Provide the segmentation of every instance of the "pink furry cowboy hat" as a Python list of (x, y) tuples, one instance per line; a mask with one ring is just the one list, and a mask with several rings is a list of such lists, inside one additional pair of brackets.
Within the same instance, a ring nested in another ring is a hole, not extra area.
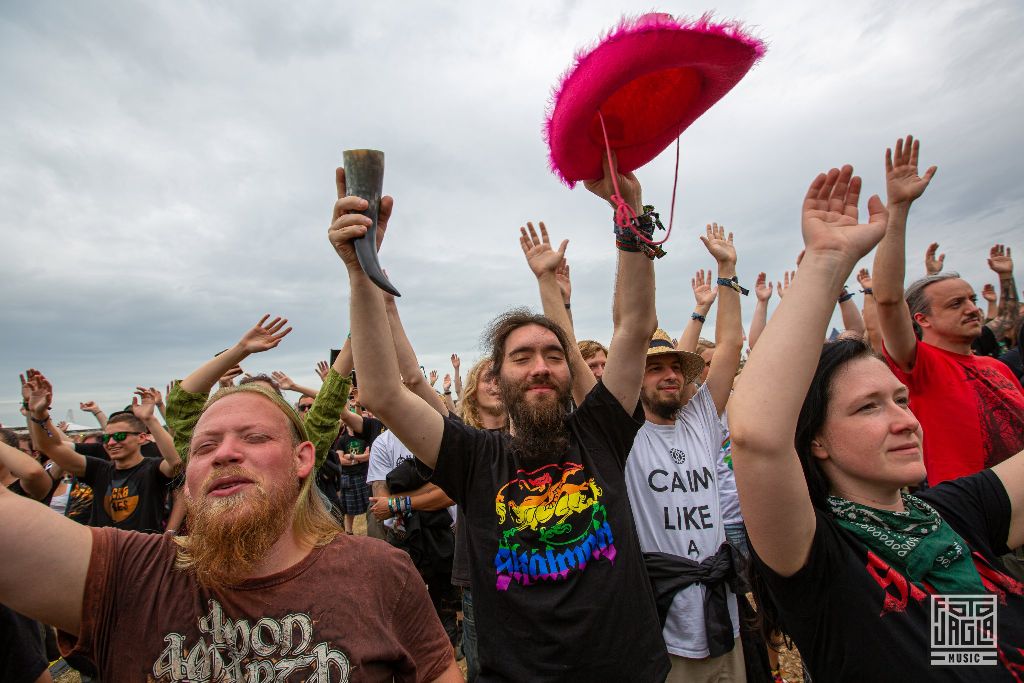
[(616, 152), (618, 170), (624, 174), (646, 164), (662, 151), (694, 121), (735, 86), (765, 52), (765, 45), (734, 22), (712, 23), (709, 13), (695, 21), (684, 21), (660, 12), (624, 20), (593, 48), (577, 53), (574, 65), (563, 76), (549, 106), (545, 130), (552, 171), (572, 188), (576, 181), (601, 177), (605, 147), (599, 111), (603, 119), (610, 148)]

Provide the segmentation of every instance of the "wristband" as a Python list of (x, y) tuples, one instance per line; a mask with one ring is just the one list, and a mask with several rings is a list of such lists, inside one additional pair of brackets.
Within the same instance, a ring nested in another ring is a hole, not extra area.
[(869, 287), (862, 289), (861, 293), (868, 295), (873, 295), (873, 289)]
[(614, 226), (614, 232), (616, 239), (616, 246), (619, 250), (629, 252), (639, 252), (651, 260), (663, 257), (667, 252), (659, 245), (650, 244), (653, 240), (653, 235), (655, 228), (664, 230), (659, 215), (651, 205), (644, 205), (644, 213), (631, 220), (629, 226), (623, 227), (616, 222)]
[(41, 419), (37, 419), (30, 414), (29, 419), (33, 422), (41, 426), (45, 426), (45, 425), (50, 419), (49, 413), (45, 418)]
[(405, 511), (408, 512), (412, 512), (411, 496), (405, 496), (404, 500), (405, 504)]
[(731, 279), (719, 277), (716, 282), (717, 285), (727, 287), (745, 296), (749, 294), (749, 290), (740, 286), (738, 282), (738, 277), (734, 275)]
[(442, 392), (447, 396), (449, 396), (453, 393), (450, 390)]
[(843, 303), (849, 300), (853, 297), (853, 293), (849, 292), (845, 287), (842, 293), (838, 299), (838, 303)]
[(392, 498), (388, 498), (387, 501), (388, 509), (393, 515), (396, 511), (394, 506), (395, 500), (396, 499)]
[(706, 316), (700, 314), (694, 311), (691, 315), (691, 319), (704, 323), (706, 322)]
[(570, 303), (566, 302), (564, 305), (564, 306), (566, 310), (570, 310), (571, 308), (571, 307)]

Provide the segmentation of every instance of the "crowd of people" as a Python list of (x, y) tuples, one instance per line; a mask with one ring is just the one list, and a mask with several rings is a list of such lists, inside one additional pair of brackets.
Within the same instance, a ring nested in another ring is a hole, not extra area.
[[(575, 339), (566, 239), (555, 247), (544, 222), (520, 228), (521, 253), (536, 279), (543, 314), (523, 308), (499, 313), (485, 332), (486, 354), (465, 372), (455, 353), (450, 374), (424, 373), (393, 298), (363, 272), (352, 243), (367, 233), (366, 199), (348, 195), (341, 168), (328, 239), (348, 274), (351, 332), (334, 358), (317, 366), (321, 387), (298, 386), (286, 373), (248, 375), (246, 358), (275, 349), (291, 332), (287, 319), (265, 315), (234, 344), (165, 389), (139, 386), (126, 409), (106, 415), (94, 402), (80, 404), (98, 421), (99, 431), (71, 436), (51, 418), (56, 381), (33, 368), (21, 376), (23, 423), (0, 430), (0, 639), (0, 680), (51, 681), (49, 662), (60, 659), (85, 681), (781, 681), (779, 650), (797, 647), (805, 681), (1024, 681), (1024, 407), (1021, 308), (1009, 245), (996, 244), (987, 256), (995, 285), (980, 282), (985, 305), (931, 244), (919, 273), (905, 250), (910, 206), (926, 191), (936, 168), (919, 173), (920, 142), (908, 136), (885, 153), (886, 202), (874, 195), (860, 223), (861, 180), (848, 165), (821, 173), (809, 185), (802, 208), (803, 253), (774, 286), (764, 272), (751, 284), (755, 313), (745, 336), (741, 308), (750, 291), (736, 277), (744, 239), (711, 222), (699, 237), (716, 268), (693, 277), (693, 314), (676, 338), (657, 326), (653, 232), (658, 220), (635, 175), (611, 167), (586, 187), (610, 206), (625, 203), (636, 217), (613, 219), (617, 255), (610, 341)], [(991, 662), (935, 662), (934, 611), (945, 596), (992, 596)], [(384, 239), (395, 202), (382, 198), (376, 244)], [(828, 333), (837, 306), (845, 329)], [(874, 249), (873, 268), (852, 271)], [(782, 299), (769, 320), (768, 303), (774, 294)], [(703, 329), (715, 307), (715, 332)]]

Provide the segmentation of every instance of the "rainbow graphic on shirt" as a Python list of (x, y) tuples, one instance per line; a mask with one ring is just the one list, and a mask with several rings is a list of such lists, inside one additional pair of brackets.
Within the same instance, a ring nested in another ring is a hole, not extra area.
[(573, 571), (583, 571), (589, 561), (604, 558), (613, 563), (616, 553), (606, 508), (600, 501), (603, 492), (592, 477), (588, 478), (581, 463), (562, 463), (543, 466), (531, 472), (517, 471), (517, 477), (504, 485), (497, 494), (495, 503), (500, 535), (495, 562), (498, 590), (507, 590), (512, 581), (527, 587), (539, 581), (565, 580)]

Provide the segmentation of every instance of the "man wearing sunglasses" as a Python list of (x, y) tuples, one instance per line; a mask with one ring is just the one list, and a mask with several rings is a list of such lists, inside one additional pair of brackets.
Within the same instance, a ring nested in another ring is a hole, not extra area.
[[(33, 438), (45, 454), (64, 469), (92, 487), (95, 496), (88, 521), (88, 526), (101, 527), (113, 526), (121, 529), (158, 533), (162, 532), (165, 519), (164, 503), (167, 487), (181, 462), (170, 435), (155, 416), (156, 397), (153, 390), (138, 387), (131, 410), (110, 415), (101, 438), (109, 461), (77, 453), (70, 443), (61, 440), (50, 419), (49, 406), (52, 399), (52, 386), (40, 373), (31, 372), (28, 382), (30, 389), (29, 401), (30, 422)], [(156, 443), (162, 457), (158, 459), (144, 457), (140, 448), (151, 439)]]

